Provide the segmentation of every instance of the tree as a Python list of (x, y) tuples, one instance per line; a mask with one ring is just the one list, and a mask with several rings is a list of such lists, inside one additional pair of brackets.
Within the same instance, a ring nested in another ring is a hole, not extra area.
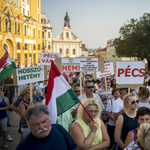
[(142, 60), (146, 59), (148, 63), (148, 67), (150, 70), (150, 15), (149, 13), (145, 13), (143, 16), (138, 19), (134, 19), (132, 18), (120, 28), (119, 33), (120, 34), (118, 38), (116, 38), (114, 44), (115, 42), (116, 53), (118, 57), (136, 57), (139, 59), (137, 60)]

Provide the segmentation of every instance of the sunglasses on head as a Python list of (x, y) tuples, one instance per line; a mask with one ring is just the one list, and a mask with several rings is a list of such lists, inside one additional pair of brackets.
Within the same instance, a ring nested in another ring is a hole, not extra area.
[(75, 90), (75, 92), (80, 92), (80, 90)]
[(138, 104), (139, 102), (139, 100), (135, 100), (137, 101), (132, 101), (131, 103), (132, 105), (136, 103)]
[(90, 89), (95, 87), (93, 86), (88, 86), (90, 87), (86, 87), (86, 88)]

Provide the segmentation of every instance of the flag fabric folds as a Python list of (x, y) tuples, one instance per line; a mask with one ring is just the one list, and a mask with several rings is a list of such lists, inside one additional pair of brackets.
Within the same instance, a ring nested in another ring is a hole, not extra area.
[(51, 123), (56, 123), (57, 117), (59, 115), (66, 111), (76, 104), (80, 102), (80, 101), (74, 92), (71, 87), (60, 72), (52, 60), (51, 64), (51, 68), (50, 70), (48, 84), (47, 89), (46, 104), (49, 110), (51, 119)]
[(17, 68), (16, 67), (15, 63), (13, 62), (10, 56), (7, 51), (5, 53), (0, 60), (0, 82), (13, 72), (13, 69)]
[(98, 90), (100, 88), (98, 84), (99, 83), (95, 83), (94, 86), (95, 90)]

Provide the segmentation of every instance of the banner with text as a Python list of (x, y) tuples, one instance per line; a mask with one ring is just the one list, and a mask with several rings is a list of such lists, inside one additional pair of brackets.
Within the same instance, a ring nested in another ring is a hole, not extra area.
[(66, 72), (72, 72), (85, 71), (83, 72), (88, 71), (98, 71), (98, 58), (61, 58), (61, 71)]
[(102, 71), (96, 72), (97, 78), (101, 78), (107, 76), (113, 75), (114, 73), (114, 71), (113, 62), (109, 62), (111, 63), (104, 63), (104, 71)]
[(55, 58), (60, 58), (61, 57), (61, 53), (51, 53), (45, 52), (41, 52), (41, 63), (39, 64), (44, 65), (51, 65), (51, 61), (52, 59), (55, 63)]
[(134, 84), (132, 85), (139, 84), (143, 84), (145, 71), (145, 62), (135, 61), (137, 62), (133, 61), (119, 61), (117, 62), (116, 73), (116, 83), (119, 84), (124, 84), (129, 85)]
[(45, 77), (44, 74), (45, 74), (44, 70), (44, 66), (33, 66), (35, 67), (22, 68), (18, 68), (13, 70), (14, 83), (15, 85), (19, 85), (31, 83), (39, 81), (44, 81)]

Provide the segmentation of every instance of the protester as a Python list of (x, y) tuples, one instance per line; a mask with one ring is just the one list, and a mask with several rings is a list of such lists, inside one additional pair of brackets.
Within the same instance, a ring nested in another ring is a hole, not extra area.
[(78, 98), (80, 95), (80, 84), (76, 84), (74, 87), (74, 91)]
[(90, 74), (86, 74), (85, 76), (85, 80), (92, 80), (92, 78)]
[[(105, 108), (100, 98), (97, 94), (93, 93), (94, 91), (94, 86), (92, 81), (90, 80), (86, 80), (85, 82), (85, 86), (84, 87), (85, 93), (79, 96), (79, 99), (82, 100), (88, 99), (91, 98), (95, 99), (98, 103), (101, 110), (102, 110), (106, 109)], [(71, 108), (72, 114), (74, 119), (74, 117), (75, 117), (77, 112), (78, 104), (75, 105), (75, 106)], [(99, 117), (101, 115), (101, 111), (99, 113)], [(75, 110), (77, 111), (74, 111)]]
[(101, 88), (96, 91), (96, 92), (100, 97), (105, 107), (105, 110), (102, 111), (102, 119), (104, 122), (104, 123), (108, 122), (108, 118), (109, 119), (107, 115), (106, 107), (109, 99), (110, 100), (113, 98), (112, 93), (112, 88), (110, 86), (111, 83), (110, 78), (106, 78), (107, 86), (107, 95), (106, 92), (105, 78), (103, 78), (101, 82)]
[[(141, 125), (143, 123), (150, 123), (150, 109), (145, 107), (140, 107), (137, 112), (137, 117), (136, 115), (139, 125)], [(125, 141), (125, 147), (124, 145), (125, 148), (133, 141), (137, 140), (137, 136), (138, 128), (137, 128), (133, 130), (132, 130), (129, 132)]]
[(145, 74), (146, 80), (145, 78), (145, 82), (148, 82), (149, 78), (150, 80), (149, 72), (146, 72)]
[[(9, 89), (10, 94), (10, 98), (9, 100), (10, 106), (13, 102), (13, 100), (15, 96), (15, 88), (13, 84), (13, 80), (10, 74), (5, 81), (5, 87), (6, 85)], [(12, 111), (12, 109), (8, 109), (11, 111)]]
[[(139, 102), (134, 94), (130, 93), (126, 95), (125, 95), (123, 99), (124, 110), (125, 112), (121, 115), (118, 117), (116, 124), (115, 133), (115, 142), (118, 144), (118, 148), (119, 150), (124, 148), (125, 144), (124, 146), (125, 140), (129, 131), (134, 129), (138, 127), (138, 124), (136, 116), (136, 110), (138, 106), (138, 102)], [(120, 138), (121, 136), (122, 133), (122, 138)]]
[(24, 139), (26, 135), (30, 133), (30, 129), (28, 128), (24, 115), (27, 110), (28, 106), (29, 108), (29, 105), (33, 104), (30, 102), (30, 89), (28, 88), (26, 88), (22, 90), (20, 95), (22, 96), (22, 101), (20, 103), (18, 108), (19, 114), (21, 117), (21, 131), (23, 135), (23, 137)]
[(81, 105), (79, 107), (77, 115), (77, 119), (71, 126), (70, 130), (70, 134), (73, 139), (77, 145), (78, 149), (86, 150), (99, 149), (104, 149), (108, 147), (110, 142), (109, 136), (108, 136), (106, 128), (102, 120), (99, 119), (98, 115), (101, 110), (97, 101), (93, 99), (87, 99), (82, 102), (84, 106), (90, 114), (94, 120), (94, 123), (88, 115), (87, 113)]
[(132, 89), (131, 93), (132, 93), (136, 96), (138, 97), (139, 89), (139, 87), (132, 87), (134, 88), (130, 88)]
[(114, 117), (117, 121), (118, 116), (122, 114), (123, 112), (124, 114), (123, 100), (123, 98), (126, 94), (127, 96), (128, 90), (127, 88), (123, 88), (123, 90), (122, 88), (120, 94), (121, 92), (121, 98), (119, 98), (116, 100), (115, 100), (113, 108)]
[(44, 95), (44, 90), (47, 85), (47, 80), (44, 80), (41, 84), (40, 82), (40, 87), (42, 92), (41, 95)]
[(108, 134), (110, 138), (110, 145), (108, 149), (112, 149), (113, 145), (113, 143), (115, 148), (116, 144), (115, 142), (114, 144), (114, 130), (115, 132), (116, 121), (114, 117), (113, 111), (114, 103), (116, 100), (116, 99), (120, 98), (120, 94), (119, 89), (115, 88), (112, 90), (113, 99), (108, 101), (107, 107), (106, 108), (107, 114), (109, 118), (107, 125), (107, 128)]
[(42, 150), (46, 149), (55, 150), (66, 150), (71, 149), (69, 150), (77, 149), (77, 147), (76, 145), (69, 134), (62, 126), (57, 124), (52, 124), (51, 126), (51, 121), (50, 119), (48, 107), (42, 104), (36, 104), (33, 106), (29, 107), (25, 114), (25, 120), (27, 121), (28, 127), (29, 127), (31, 131), (26, 137), (26, 138), (21, 141), (17, 147), (16, 150), (31, 150), (35, 149)]
[(112, 88), (116, 88), (116, 79), (113, 79), (111, 85)]
[(2, 88), (0, 85), (0, 127), (2, 132), (3, 144), (4, 148), (8, 148), (7, 141), (7, 134), (8, 136), (7, 131), (7, 117), (6, 110), (10, 108), (10, 106), (8, 98), (3, 96)]
[(64, 71), (62, 74), (68, 83), (68, 77)]
[(139, 92), (139, 96), (138, 94), (139, 98), (139, 103), (138, 108), (142, 107), (146, 107), (150, 109), (149, 96), (149, 90), (148, 89), (143, 87)]
[(150, 148), (150, 124), (148, 123), (144, 123), (140, 125), (137, 135), (137, 140), (132, 142), (133, 143), (128, 144), (130, 145), (123, 150), (149, 150)]

